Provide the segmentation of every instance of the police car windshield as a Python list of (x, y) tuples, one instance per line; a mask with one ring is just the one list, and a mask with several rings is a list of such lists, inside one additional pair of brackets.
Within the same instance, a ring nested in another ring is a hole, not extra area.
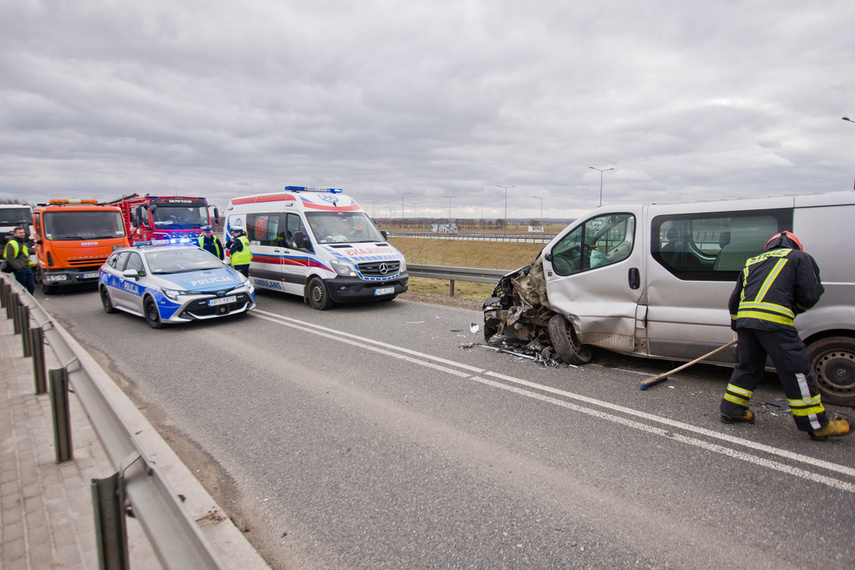
[(178, 249), (166, 249), (159, 251), (149, 251), (146, 256), (151, 274), (169, 274), (223, 268), (224, 266), (218, 259), (209, 253), (200, 249), (192, 247)]
[(385, 241), (371, 220), (362, 212), (309, 212), (306, 216), (309, 225), (315, 237), (320, 244), (341, 243), (379, 242)]

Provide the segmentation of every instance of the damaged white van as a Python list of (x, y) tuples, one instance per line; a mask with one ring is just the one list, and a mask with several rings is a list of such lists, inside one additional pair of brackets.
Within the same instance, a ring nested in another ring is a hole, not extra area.
[[(635, 356), (690, 361), (732, 340), (727, 302), (739, 272), (748, 258), (761, 252), (768, 238), (785, 229), (794, 233), (819, 265), (825, 293), (817, 306), (796, 318), (796, 325), (814, 364), (824, 402), (855, 406), (855, 247), (846, 233), (855, 216), (855, 191), (685, 203), (600, 207), (573, 222), (546, 245), (532, 264), (503, 277), (484, 307), (485, 335), (488, 341), (497, 334), (552, 351), (567, 363), (583, 364), (591, 360), (591, 345)], [(732, 348), (709, 359), (710, 363), (733, 366), (735, 354)]]
[(336, 303), (373, 300), (388, 301), (408, 290), (408, 275), (404, 256), (390, 244), (358, 204), (340, 189), (287, 186), (283, 192), (233, 198), (228, 205), (224, 229), (224, 242), (235, 228), (246, 231), (252, 255), (249, 271), (254, 287), (300, 295), (315, 309), (326, 310)]

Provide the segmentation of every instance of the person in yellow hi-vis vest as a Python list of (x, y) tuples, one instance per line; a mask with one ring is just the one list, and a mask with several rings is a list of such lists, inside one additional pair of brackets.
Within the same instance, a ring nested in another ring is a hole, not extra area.
[(14, 228), (13, 233), (6, 246), (4, 253), (7, 262), (14, 273), (16, 279), (21, 285), (25, 287), (30, 294), (34, 294), (35, 286), (34, 274), (31, 267), (31, 261), (29, 257), (29, 250), (26, 244), (26, 238), (23, 226), (18, 226)]
[(226, 246), (230, 253), (230, 258), (232, 267), (240, 272), (249, 278), (249, 269), (252, 258), (252, 254), (250, 250), (250, 243), (244, 231), (238, 228), (231, 229), (232, 239), (228, 240)]

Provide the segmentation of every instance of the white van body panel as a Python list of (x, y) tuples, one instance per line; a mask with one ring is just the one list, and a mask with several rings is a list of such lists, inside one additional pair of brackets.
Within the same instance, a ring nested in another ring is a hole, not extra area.
[[(341, 193), (289, 190), (284, 192), (240, 197), (231, 200), (227, 209), (224, 230), (224, 243), (235, 227), (246, 231), (253, 257), (250, 266), (250, 278), (255, 287), (308, 297), (307, 288), (315, 276), (323, 282), (330, 297), (336, 302), (390, 299), (406, 291), (408, 279), (404, 256), (386, 241), (359, 205), (350, 197)], [(322, 222), (334, 222), (339, 218), (359, 221), (359, 227), (354, 227), (348, 236), (319, 235), (324, 227)], [(356, 270), (350, 275), (341, 275), (335, 264), (348, 264)], [(302, 248), (294, 241), (302, 234), (306, 239)]]

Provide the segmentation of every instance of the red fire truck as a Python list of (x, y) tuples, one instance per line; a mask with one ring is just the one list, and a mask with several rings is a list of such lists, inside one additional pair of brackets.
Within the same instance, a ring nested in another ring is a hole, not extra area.
[[(197, 238), (200, 234), (200, 228), (212, 224), (208, 203), (204, 197), (167, 196), (157, 196), (132, 194), (106, 203), (120, 208), (128, 236), (132, 244), (137, 242), (181, 238)], [(219, 223), (219, 213), (215, 206), (213, 209), (214, 223)]]

